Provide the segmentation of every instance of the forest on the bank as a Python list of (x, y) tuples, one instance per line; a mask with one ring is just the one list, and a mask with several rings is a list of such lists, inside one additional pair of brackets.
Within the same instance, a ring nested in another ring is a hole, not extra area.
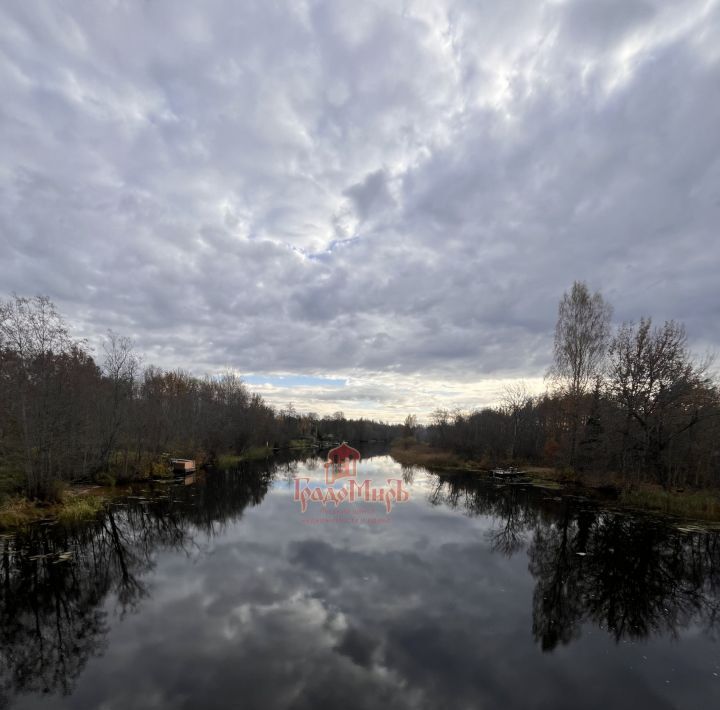
[(346, 439), (356, 441), (389, 441), (399, 434), (400, 427), (365, 419), (349, 420), (340, 412), (324, 417), (311, 413), (298, 413), (291, 404), (279, 411), (249, 390), (238, 375), (231, 372), (200, 378), (181, 370), (168, 371), (143, 363), (130, 338), (108, 332), (97, 361), (84, 341), (72, 337), (66, 323), (48, 297), (16, 297), (0, 302), (0, 494), (21, 491), (31, 498), (52, 499), (60, 495), (63, 482), (86, 481), (123, 481), (145, 476), (164, 469), (168, 455), (191, 457), (208, 464), (224, 454), (260, 453), (283, 447)]
[(466, 413), (439, 409), (434, 412), (429, 426), (414, 433), (435, 445), (485, 462), (489, 466), (500, 463), (535, 464), (565, 468), (577, 472), (618, 477), (630, 481), (651, 481), (667, 486), (717, 486), (720, 482), (720, 393), (712, 371), (712, 357), (697, 358), (688, 348), (685, 326), (672, 320), (656, 326), (650, 317), (612, 327), (612, 308), (599, 292), (592, 294), (585, 283), (576, 282), (560, 301), (554, 341), (554, 361), (548, 373), (549, 387), (544, 394), (532, 397), (522, 383), (507, 389), (502, 405)]
[(656, 326), (649, 317), (612, 327), (612, 309), (599, 292), (592, 295), (584, 283), (576, 282), (560, 303), (547, 392), (533, 397), (521, 383), (507, 390), (501, 405), (467, 412), (437, 409), (424, 427), (411, 415), (403, 426), (363, 419), (347, 419), (341, 411), (329, 416), (298, 412), (291, 404), (277, 410), (248, 388), (235, 372), (199, 378), (185, 371), (146, 366), (129, 338), (109, 332), (96, 358), (84, 341), (74, 338), (50, 299), (13, 297), (0, 303), (0, 495), (17, 492), (46, 501), (59, 496), (64, 482), (133, 480), (160, 472), (169, 456), (186, 456), (209, 464), (226, 454), (254, 455), (289, 446), (313, 445), (343, 440), (389, 442), (399, 436), (419, 438), (490, 466), (501, 464), (536, 464), (634, 481), (652, 481), (668, 486), (716, 487), (720, 482), (720, 394), (710, 358), (700, 360), (689, 351), (684, 326), (672, 320)]

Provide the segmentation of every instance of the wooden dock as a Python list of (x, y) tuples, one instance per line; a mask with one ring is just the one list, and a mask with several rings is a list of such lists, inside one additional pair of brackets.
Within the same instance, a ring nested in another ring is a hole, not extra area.
[(518, 470), (517, 468), (511, 467), (512, 468), (504, 469), (498, 468), (491, 470), (489, 474), (490, 478), (498, 481), (515, 482), (519, 482), (522, 480), (527, 478), (526, 472)]
[(191, 473), (196, 471), (196, 463), (194, 460), (186, 459), (181, 459), (175, 458), (170, 461), (172, 468), (173, 472), (180, 474)]

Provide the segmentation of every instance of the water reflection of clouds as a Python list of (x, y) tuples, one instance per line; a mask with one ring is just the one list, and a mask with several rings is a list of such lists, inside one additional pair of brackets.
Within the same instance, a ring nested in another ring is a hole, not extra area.
[[(250, 683), (250, 695), (242, 695), (251, 707), (279, 707), (294, 695), (298, 708), (340, 699), (339, 686), (343, 686), (344, 707), (434, 707), (451, 688), (438, 688), (432, 693), (418, 685), (406, 695), (408, 676), (397, 666), (412, 665), (414, 639), (424, 635), (428, 654), (431, 638), (448, 637), (442, 630), (448, 623), (460, 627), (448, 617), (450, 599), (456, 612), (487, 624), (499, 612), (466, 595), (456, 596), (456, 584), (446, 585), (452, 578), (470, 588), (472, 575), (457, 580), (456, 557), (463, 550), (441, 546), (431, 560), (406, 550), (377, 552), (348, 549), (347, 544), (309, 538), (279, 546), (277, 537), (263, 545), (249, 545), (244, 555), (237, 555), (235, 544), (223, 544), (203, 567), (202, 587), (182, 585), (183, 595), (169, 595), (157, 588), (154, 602), (143, 611), (143, 627), (132, 629), (138, 618), (118, 630), (152, 666), (148, 675), (154, 675), (162, 689), (154, 688), (150, 694), (164, 705), (184, 704), (176, 688), (166, 682), (176, 674), (168, 669), (179, 663), (192, 681), (193, 697), (231, 692)], [(138, 708), (150, 688), (122, 682), (111, 693), (119, 702)], [(163, 586), (175, 587), (187, 571), (171, 559), (159, 564), (159, 578), (166, 577)], [(110, 638), (110, 653), (99, 662), (119, 669), (113, 660), (115, 640)], [(478, 549), (463, 551), (465, 559), (477, 561)], [(508, 613), (522, 610), (509, 603)], [(284, 530), (275, 528), (280, 538)], [(210, 701), (210, 707), (223, 703)]]
[[(148, 593), (134, 613), (111, 623), (103, 655), (90, 658), (73, 695), (19, 696), (17, 707), (223, 708), (237, 704), (252, 708), (396, 708), (483, 707), (624, 708), (672, 706), (701, 707), (708, 694), (704, 661), (715, 648), (690, 617), (677, 630), (683, 649), (675, 651), (663, 626), (635, 646), (616, 645), (611, 634), (597, 628), (624, 611), (652, 621), (656, 606), (687, 602), (683, 590), (647, 589), (642, 582), (674, 570), (682, 589), (687, 587), (676, 563), (664, 570), (656, 557), (646, 559), (646, 576), (630, 547), (636, 538), (668, 559), (679, 553), (659, 529), (560, 507), (526, 492), (484, 488), (461, 477), (416, 476), (411, 485), (411, 502), (393, 509), (390, 526), (305, 525), (279, 476), (264, 497), (252, 490), (253, 479), (238, 473), (215, 491), (199, 489), (198, 499), (225, 505), (227, 496), (247, 496), (243, 507), (212, 533), (193, 521), (191, 552), (159, 544), (153, 551), (153, 565), (144, 572)], [(626, 541), (626, 557), (639, 573), (631, 582), (635, 600), (627, 597), (630, 586), (608, 587), (617, 558), (600, 555), (617, 537)], [(491, 533), (504, 530), (525, 535), (519, 548), (498, 555)], [(590, 593), (612, 592), (613, 608), (593, 607), (581, 584), (591, 579)], [(400, 467), (373, 459), (374, 472), (381, 476)], [(653, 663), (631, 671), (643, 655), (653, 655)], [(660, 677), (674, 667), (672, 688)], [(555, 643), (552, 653), (540, 653), (541, 644)], [(575, 555), (580, 546), (593, 552), (586, 558)], [(111, 594), (104, 606), (113, 610), (117, 601)], [(436, 493), (430, 506), (427, 491)]]

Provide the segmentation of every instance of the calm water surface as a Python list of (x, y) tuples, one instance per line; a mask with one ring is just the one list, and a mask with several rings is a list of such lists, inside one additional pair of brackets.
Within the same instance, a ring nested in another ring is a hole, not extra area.
[(3, 536), (0, 600), (0, 708), (260, 708), (630, 708), (720, 708), (720, 537), (677, 528), (650, 517), (614, 514), (557, 492), (517, 486), (496, 487), (464, 474), (438, 476), (421, 469), (403, 469), (386, 455), (361, 461), (357, 477), (382, 484), (389, 478), (403, 478), (411, 499), (386, 514), (382, 504), (342, 504), (342, 520), (314, 505), (303, 515), (293, 497), (295, 475), (323, 481), (323, 466), (318, 459), (233, 472), (212, 472), (194, 482), (156, 485), (155, 490), (117, 504), (101, 522), (72, 531), (41, 524), (20, 535)]

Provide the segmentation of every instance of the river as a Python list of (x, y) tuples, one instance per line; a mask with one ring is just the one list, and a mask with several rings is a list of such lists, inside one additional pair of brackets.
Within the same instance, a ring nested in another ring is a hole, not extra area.
[(336, 505), (307, 497), (305, 513), (296, 493), (315, 489), (327, 496), (326, 472), (321, 459), (253, 464), (234, 471), (216, 471), (150, 487), (118, 501), (97, 522), (70, 529), (44, 523), (3, 537), (0, 601), (0, 706), (27, 708), (189, 708), (373, 708), (698, 708), (720, 707), (720, 536), (654, 517), (609, 511), (588, 500), (530, 486), (494, 485), (470, 474), (435, 474), (421, 468), (404, 468), (385, 454), (361, 459), (354, 477), (340, 477), (333, 488), (354, 494)]

